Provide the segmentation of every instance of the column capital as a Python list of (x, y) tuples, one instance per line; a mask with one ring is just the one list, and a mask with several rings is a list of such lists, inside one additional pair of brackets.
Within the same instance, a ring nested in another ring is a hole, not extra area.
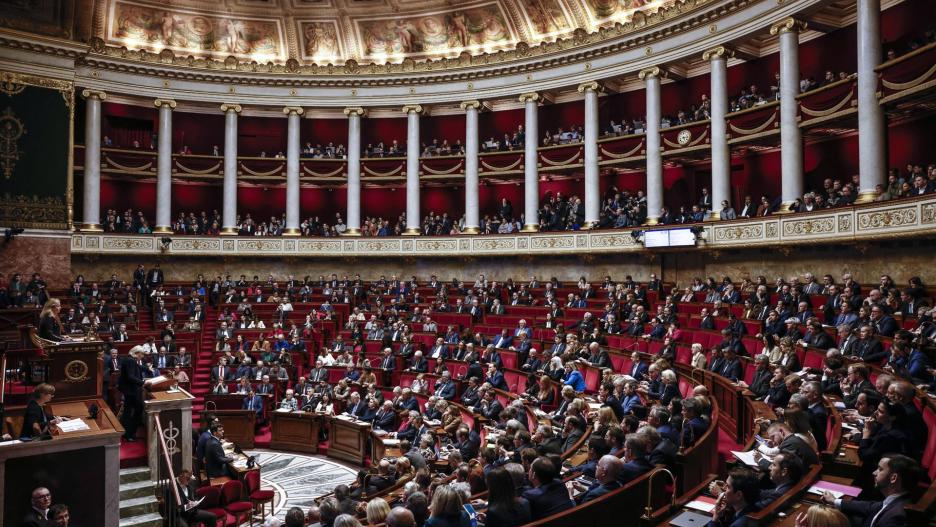
[(483, 106), (479, 100), (470, 100), (468, 101), (464, 101), (460, 103), (460, 108), (464, 110), (471, 108), (478, 110)]
[(642, 70), (638, 74), (638, 78), (641, 80), (645, 80), (649, 78), (661, 77), (665, 77), (665, 72), (661, 68), (657, 66), (653, 66)]
[(527, 92), (529, 93), (524, 93), (519, 96), (519, 101), (524, 103), (529, 102), (537, 102), (542, 99), (539, 93), (533, 92)]
[(289, 115), (294, 113), (301, 116), (304, 112), (304, 109), (302, 107), (294, 106), (287, 106), (283, 108), (283, 113)]
[(102, 101), (106, 99), (106, 94), (104, 91), (96, 90), (86, 89), (82, 91), (82, 97), (87, 98), (97, 98)]
[(155, 107), (160, 108), (165, 106), (171, 109), (176, 109), (177, 105), (176, 101), (171, 99), (156, 99), (154, 102)]
[(703, 60), (708, 61), (725, 58), (726, 59), (730, 58), (734, 56), (734, 52), (731, 48), (722, 45), (706, 50), (702, 55)]
[(366, 110), (361, 107), (348, 107), (343, 110), (344, 114), (349, 117), (353, 115), (362, 116), (366, 115)]
[(405, 114), (414, 113), (419, 114), (424, 112), (424, 106), (417, 104), (410, 105), (404, 105), (402, 108), (402, 112)]
[(220, 107), (220, 111), (226, 113), (230, 111), (237, 113), (242, 113), (242, 106), (238, 104), (234, 103), (223, 103)]
[(807, 22), (791, 17), (789, 17), (771, 26), (770, 31), (770, 35), (776, 35), (781, 33), (792, 32), (797, 33), (807, 29)]
[(585, 82), (578, 85), (577, 90), (578, 92), (583, 93), (587, 91), (593, 91), (601, 93), (603, 87), (596, 81), (592, 81), (588, 82)]

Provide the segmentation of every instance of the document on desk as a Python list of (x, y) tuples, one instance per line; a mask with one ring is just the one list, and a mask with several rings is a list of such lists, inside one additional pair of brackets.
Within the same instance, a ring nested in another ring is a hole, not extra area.
[(90, 430), (89, 426), (81, 419), (70, 419), (72, 420), (62, 421), (56, 425), (62, 433), (65, 433)]
[(716, 503), (716, 499), (708, 496), (700, 496), (686, 504), (686, 507), (706, 513), (710, 513), (715, 507)]
[(820, 480), (808, 489), (809, 493), (821, 495), (826, 491), (831, 492), (837, 500), (843, 496), (857, 497), (861, 492), (861, 488), (838, 484), (831, 482)]
[(757, 461), (755, 460), (754, 451), (731, 451), (732, 455), (740, 461), (751, 467), (757, 467), (758, 465)]

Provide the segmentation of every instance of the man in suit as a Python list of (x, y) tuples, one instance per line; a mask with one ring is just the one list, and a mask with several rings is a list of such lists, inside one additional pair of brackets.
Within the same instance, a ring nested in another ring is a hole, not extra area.
[[(146, 274), (146, 288), (148, 292), (156, 289), (163, 285), (164, 281), (164, 275), (158, 263)], [(148, 294), (143, 297), (148, 298)]]
[(898, 324), (893, 317), (885, 313), (883, 309), (878, 305), (874, 305), (871, 309), (870, 318), (872, 324), (877, 334), (886, 337), (893, 337), (898, 328)]
[(436, 381), (435, 388), (435, 396), (442, 399), (451, 400), (455, 397), (456, 389), (455, 385), (451, 378), (450, 370), (445, 370), (443, 373), (441, 378)]
[(825, 450), (827, 443), (826, 433), (828, 421), (828, 412), (825, 408), (820, 381), (810, 381), (803, 384), (800, 391), (806, 398), (809, 404), (807, 412), (812, 433), (816, 440), (819, 452)]
[(565, 419), (562, 433), (560, 438), (562, 442), (561, 452), (567, 452), (580, 441), (585, 432), (585, 424), (581, 418), (577, 416), (570, 416)]
[(872, 393), (876, 392), (875, 385), (869, 381), (869, 371), (866, 365), (858, 363), (851, 363), (847, 369), (847, 376), (840, 383), (843, 398), (846, 408), (853, 409), (855, 407), (859, 394), (866, 391)]
[(418, 373), (424, 373), (428, 371), (428, 360), (425, 359), (421, 351), (416, 351), (413, 356), (410, 366), (407, 371)]
[(328, 378), (328, 370), (324, 366), (322, 360), (318, 359), (315, 364), (315, 368), (309, 372), (309, 382), (313, 384), (319, 384), (317, 383), (327, 382)]
[(488, 390), (483, 393), (482, 400), (476, 408), (476, 410), (488, 419), (495, 422), (499, 420), (500, 413), (503, 411), (504, 407), (497, 398), (492, 390)]
[(123, 359), (120, 368), (120, 375), (118, 379), (118, 390), (122, 393), (124, 409), (121, 418), (121, 422), (125, 430), (123, 438), (129, 442), (136, 441), (136, 430), (142, 419), (143, 413), (143, 397), (141, 392), (144, 381), (143, 365), (142, 361), (144, 354), (142, 346), (138, 345), (131, 349), (129, 355)]
[(495, 388), (506, 391), (509, 389), (504, 375), (498, 368), (496, 364), (492, 363), (488, 366), (486, 383), (487, 382)]
[(438, 337), (435, 342), (429, 353), (429, 358), (434, 359), (449, 359), (449, 351), (448, 347), (445, 343), (443, 338)]
[(215, 527), (217, 523), (217, 517), (214, 513), (200, 509), (194, 505), (198, 500), (196, 493), (196, 486), (190, 470), (186, 469), (181, 469), (176, 478), (175, 485), (181, 502), (180, 506), (175, 506), (175, 497), (170, 487), (166, 487), (165, 503), (169, 505), (185, 527), (200, 525), (207, 527)]
[(759, 510), (767, 507), (791, 489), (793, 485), (799, 481), (803, 474), (803, 464), (799, 459), (787, 453), (780, 452), (770, 461), (768, 477), (773, 486), (760, 491), (755, 507)]
[(49, 516), (49, 509), (52, 503), (51, 493), (48, 488), (42, 487), (38, 487), (31, 492), (31, 509), (24, 517), (22, 523), (23, 527), (52, 527), (53, 523), (51, 523)]
[(500, 349), (507, 349), (511, 346), (513, 341), (513, 337), (509, 335), (507, 329), (503, 329), (500, 335), (494, 338), (493, 343), (493, 347)]
[(624, 485), (650, 470), (654, 467), (647, 458), (648, 450), (648, 445), (644, 437), (637, 434), (629, 434), (625, 440), (624, 449), (624, 463), (616, 480), (622, 485)]
[(242, 409), (245, 409), (254, 411), (256, 415), (255, 423), (260, 424), (263, 416), (264, 402), (262, 397), (256, 394), (254, 390), (250, 389), (244, 398), (242, 404)]
[(557, 479), (559, 472), (556, 466), (548, 458), (539, 457), (531, 464), (528, 475), (532, 488), (523, 493), (522, 497), (530, 502), (530, 508), (533, 513), (532, 520), (537, 520), (573, 508), (575, 503), (570, 499), (568, 491), (562, 481)]
[[(800, 459), (807, 468), (820, 462), (817, 454), (807, 443), (792, 432), (788, 424), (781, 422), (773, 422), (768, 429), (767, 436), (779, 448), (780, 452), (789, 454)], [(757, 452), (755, 452), (755, 457), (758, 461), (759, 467), (765, 471), (769, 471), (769, 461)]]
[(209, 429), (209, 434), (205, 446), (205, 466), (206, 472), (209, 478), (218, 477), (234, 477), (228, 464), (234, 461), (233, 457), (226, 456), (220, 438), (220, 424), (213, 424)]
[(738, 382), (739, 386), (748, 388), (758, 398), (762, 398), (766, 396), (770, 388), (770, 382), (772, 375), (768, 356), (764, 354), (759, 354), (755, 359), (755, 373), (750, 385), (746, 384), (743, 380)]
[(715, 325), (714, 318), (710, 315), (707, 308), (702, 308), (701, 313), (700, 328), (704, 330), (715, 330)]
[(904, 507), (910, 500), (909, 491), (916, 488), (920, 477), (919, 464), (909, 457), (897, 454), (892, 454), (881, 458), (873, 474), (875, 487), (885, 496), (884, 501), (869, 501), (836, 499), (829, 491), (822, 496), (822, 501), (839, 509), (852, 521), (852, 525), (859, 525), (863, 527), (901, 527), (908, 524)]
[(576, 503), (581, 504), (593, 500), (621, 487), (618, 478), (624, 463), (620, 458), (612, 455), (604, 455), (598, 460), (595, 470), (595, 479), (598, 481), (576, 498)]
[(359, 392), (355, 392), (350, 395), (350, 398), (347, 410), (344, 412), (356, 418), (361, 418), (364, 414), (366, 412), (367, 406), (361, 399)]
[(462, 425), (457, 429), (455, 446), (461, 455), (463, 459), (474, 459), (478, 454), (480, 447), (480, 437), (478, 433), (469, 429), (467, 425)]
[(228, 368), (226, 359), (222, 357), (218, 359), (218, 364), (210, 369), (210, 380), (214, 383), (220, 380), (226, 381), (230, 381), (232, 376), (230, 369)]
[(863, 325), (859, 330), (859, 339), (855, 344), (852, 351), (852, 356), (861, 360), (866, 363), (878, 363), (885, 358), (888, 354), (884, 349), (881, 341), (873, 337), (873, 329), (871, 325)]
[(719, 374), (728, 379), (735, 382), (743, 378), (744, 369), (734, 350), (730, 347), (723, 349), (724, 357)]
[(385, 400), (380, 410), (377, 412), (373, 421), (373, 427), (376, 428), (387, 431), (393, 430), (396, 419), (396, 414), (393, 409), (393, 404), (391, 400)]
[(753, 202), (749, 195), (745, 196), (743, 204), (741, 211), (737, 215), (738, 217), (743, 218), (748, 218), (753, 217), (756, 213), (756, 207)]
[(759, 497), (760, 491), (757, 478), (753, 471), (743, 467), (731, 470), (725, 483), (723, 491), (717, 502), (716, 506), (712, 511), (712, 520), (707, 527), (747, 527), (748, 523), (747, 515), (756, 510), (754, 505)]
[(632, 364), (629, 375), (638, 381), (643, 380), (644, 376), (648, 373), (649, 364), (643, 360), (639, 353), (635, 351), (631, 354)]

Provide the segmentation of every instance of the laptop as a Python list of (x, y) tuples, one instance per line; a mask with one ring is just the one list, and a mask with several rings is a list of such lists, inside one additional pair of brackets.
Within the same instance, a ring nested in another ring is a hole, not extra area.
[(678, 516), (670, 520), (670, 525), (677, 527), (701, 527), (707, 525), (711, 519), (711, 516), (704, 515), (690, 511), (684, 511)]

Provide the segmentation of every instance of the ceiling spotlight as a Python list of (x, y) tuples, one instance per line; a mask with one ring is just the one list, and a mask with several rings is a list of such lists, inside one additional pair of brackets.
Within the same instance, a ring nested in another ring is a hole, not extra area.
[(14, 237), (24, 232), (24, 228), (7, 228), (4, 232), (4, 238), (7, 243)]

